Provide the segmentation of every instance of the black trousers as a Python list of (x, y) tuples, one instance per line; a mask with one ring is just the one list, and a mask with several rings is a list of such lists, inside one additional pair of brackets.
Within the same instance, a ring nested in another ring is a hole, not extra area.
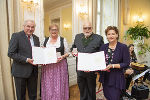
[(78, 71), (77, 74), (77, 82), (79, 87), (80, 93), (80, 100), (96, 100), (96, 74), (93, 72), (86, 72)]
[(145, 82), (147, 78), (150, 82), (150, 73), (148, 72), (146, 73), (145, 74), (143, 80), (143, 82)]
[(29, 98), (29, 100), (36, 100), (37, 98), (37, 81), (38, 77), (37, 73), (32, 72), (30, 77), (28, 78), (26, 78), (14, 77), (16, 89), (17, 100), (25, 100), (26, 94), (26, 89), (27, 87)]
[(131, 82), (132, 80), (132, 75), (126, 75), (125, 80), (126, 78), (126, 90), (128, 90)]

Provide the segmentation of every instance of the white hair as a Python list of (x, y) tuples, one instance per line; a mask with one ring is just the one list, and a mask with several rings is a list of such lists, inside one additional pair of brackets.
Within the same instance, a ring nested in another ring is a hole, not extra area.
[(25, 20), (23, 26), (24, 26), (28, 23), (26, 22), (30, 22), (34, 23), (34, 26), (36, 26), (35, 21), (33, 20), (27, 19), (29, 20)]

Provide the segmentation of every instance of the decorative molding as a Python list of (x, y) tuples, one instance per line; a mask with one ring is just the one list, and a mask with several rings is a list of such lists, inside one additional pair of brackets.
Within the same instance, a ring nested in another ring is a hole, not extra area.
[(78, 6), (79, 8), (79, 0), (72, 0), (72, 41), (74, 41), (75, 35), (79, 33), (79, 29), (80, 31), (81, 29), (79, 22), (78, 9), (79, 11)]
[(76, 67), (76, 58), (71, 56), (72, 57), (69, 57), (67, 58), (68, 66), (69, 80), (69, 86), (71, 86), (77, 84), (77, 80)]
[(125, 4), (124, 2), (124, 15), (123, 13), (124, 17), (123, 15), (123, 21), (124, 25), (127, 25), (129, 22), (130, 15), (129, 2), (128, 0), (124, 0)]
[(58, 8), (64, 6), (68, 4), (71, 4), (72, 2), (72, 0), (68, 0), (62, 1), (58, 0), (50, 5), (48, 6), (50, 7), (44, 7), (44, 9), (46, 12), (49, 11), (54, 10), (52, 9)]
[(62, 27), (60, 27), (63, 23), (62, 22), (62, 17), (61, 12), (62, 8), (72, 7), (71, 6), (73, 5), (71, 4), (65, 4), (67, 5), (63, 5), (59, 7), (58, 7), (47, 12), (49, 14), (49, 18), (50, 22), (49, 24), (51, 24), (51, 20), (58, 19), (60, 19), (60, 26), (59, 27), (61, 28), (59, 30), (61, 31), (58, 33), (62, 34)]

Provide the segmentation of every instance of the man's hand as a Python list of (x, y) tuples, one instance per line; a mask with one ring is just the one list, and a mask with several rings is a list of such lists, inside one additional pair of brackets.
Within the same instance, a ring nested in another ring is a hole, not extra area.
[(76, 53), (72, 52), (73, 57), (77, 57), (78, 55), (78, 53)]
[(73, 48), (72, 53), (73, 56), (76, 57), (78, 56), (78, 53), (77, 48)]
[(27, 58), (27, 62), (35, 66), (38, 64), (33, 64), (33, 59)]
[(47, 47), (41, 46), (41, 48), (45, 48)]
[(83, 71), (86, 72), (88, 72), (86, 73), (91, 72), (89, 70), (87, 71)]

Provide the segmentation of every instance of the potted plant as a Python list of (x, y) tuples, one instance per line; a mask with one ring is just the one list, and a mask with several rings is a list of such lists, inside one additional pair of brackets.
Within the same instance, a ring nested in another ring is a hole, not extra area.
[(145, 37), (146, 39), (150, 38), (150, 31), (148, 30), (148, 26), (143, 25), (145, 24), (140, 24), (138, 23), (135, 27), (131, 27), (127, 30), (126, 35), (128, 37), (133, 40), (143, 40)]
[(137, 25), (133, 27), (130, 27), (126, 32), (125, 38), (128, 38), (134, 41), (140, 49), (138, 52), (139, 55), (145, 54), (148, 50), (150, 53), (150, 46), (149, 48), (148, 44), (144, 43), (144, 39), (146, 39), (150, 38), (150, 32), (148, 28), (148, 26), (146, 26), (143, 24), (137, 23)]

